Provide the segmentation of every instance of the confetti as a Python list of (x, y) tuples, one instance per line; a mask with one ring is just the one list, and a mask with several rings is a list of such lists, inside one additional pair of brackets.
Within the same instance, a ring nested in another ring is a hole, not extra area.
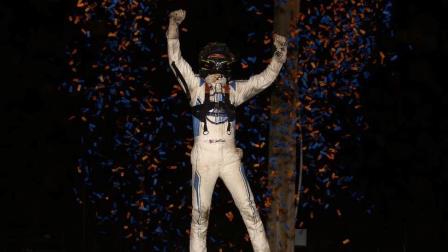
[[(119, 225), (123, 239), (127, 240), (131, 250), (136, 251), (140, 242), (149, 242), (153, 251), (183, 250), (186, 244), (173, 245), (168, 243), (174, 237), (188, 241), (189, 231), (179, 227), (189, 226), (191, 201), (190, 154), (193, 143), (190, 112), (183, 92), (179, 85), (174, 85), (166, 95), (159, 88), (167, 83), (155, 83), (149, 76), (153, 74), (171, 75), (167, 61), (164, 31), (154, 13), (160, 1), (138, 0), (128, 1), (116, 0), (77, 0), (68, 18), (74, 30), (74, 39), (67, 44), (66, 57), (67, 76), (59, 89), (82, 100), (80, 109), (66, 117), (69, 122), (80, 126), (83, 132), (79, 142), (82, 152), (74, 165), (75, 185), (73, 191), (78, 204), (90, 204), (95, 208), (99, 232), (110, 232), (110, 224)], [(300, 100), (289, 104), (297, 108), (299, 121), (293, 122), (303, 138), (304, 184), (302, 189), (300, 227), (305, 228), (312, 219), (318, 218), (318, 208), (331, 208), (331, 203), (338, 190), (348, 190), (353, 177), (345, 174), (338, 157), (344, 141), (356, 139), (367, 126), (363, 116), (360, 89), (370, 77), (370, 65), (397, 60), (397, 55), (382, 51), (377, 48), (375, 37), (378, 32), (390, 32), (391, 0), (316, 1), (304, 0), (296, 28), (290, 31), (289, 46), (297, 45), (299, 67), (294, 75), (297, 81), (288, 81), (284, 69), (279, 78), (279, 84), (291, 87), (297, 86), (295, 95)], [(266, 216), (272, 201), (271, 194), (266, 188), (268, 160), (268, 129), (270, 116), (282, 111), (270, 111), (270, 92), (263, 92), (237, 109), (237, 145), (244, 150), (243, 163), (248, 166), (247, 172), (262, 218)], [(240, 69), (244, 74), (251, 75), (256, 69), (267, 66), (272, 55), (272, 1), (243, 0), (246, 12), (264, 28), (247, 31), (248, 50), (242, 53)], [(221, 235), (210, 236), (211, 245), (225, 249), (236, 248), (231, 244), (225, 244)], [(220, 217), (235, 223), (233, 211), (227, 211)], [(357, 192), (350, 192), (354, 199), (363, 200), (364, 196)], [(181, 139), (163, 138), (172, 135), (186, 136)], [(275, 5), (286, 4), (287, 0), (275, 1)], [(189, 33), (188, 27), (182, 27), (182, 33)], [(337, 215), (342, 216), (343, 209), (337, 209)], [(251, 243), (246, 235), (245, 243)], [(263, 48), (259, 52), (252, 48)]]

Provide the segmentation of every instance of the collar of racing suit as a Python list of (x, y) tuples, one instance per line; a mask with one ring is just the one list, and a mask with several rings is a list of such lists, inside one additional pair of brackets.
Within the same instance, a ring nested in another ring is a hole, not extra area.
[[(201, 121), (204, 123), (204, 127), (203, 134), (206, 135), (208, 134), (207, 120), (206, 117), (209, 110), (218, 104), (222, 104), (227, 114), (227, 122), (228, 120), (227, 133), (229, 134), (231, 133), (230, 129), (231, 123), (230, 123), (235, 117), (235, 107), (231, 104), (230, 99), (230, 86), (228, 82), (227, 83), (227, 78), (222, 75), (218, 77), (206, 76), (210, 78), (206, 78), (205, 83), (205, 95), (203, 103), (199, 105), (193, 106), (193, 116), (197, 117)], [(214, 102), (210, 102), (210, 96), (215, 94), (216, 92), (224, 94), (224, 101)], [(208, 83), (206, 79), (211, 80), (215, 79), (212, 83)]]

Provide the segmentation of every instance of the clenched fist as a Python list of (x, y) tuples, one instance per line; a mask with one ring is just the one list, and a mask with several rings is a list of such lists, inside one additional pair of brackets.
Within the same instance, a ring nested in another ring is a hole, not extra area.
[(170, 20), (170, 21), (175, 22), (178, 26), (181, 22), (182, 23), (186, 16), (186, 11), (182, 9), (178, 9), (180, 10), (173, 11), (169, 14)]
[(178, 27), (180, 23), (182, 23), (185, 18), (186, 14), (186, 11), (181, 9), (174, 11), (169, 14), (169, 24), (168, 29), (166, 34), (167, 36), (167, 38), (174, 39), (178, 38), (179, 36), (179, 31)]
[(276, 50), (274, 54), (274, 58), (280, 62), (284, 63), (286, 61), (287, 49), (287, 38), (278, 34), (274, 33), (273, 36), (274, 41), (274, 45), (276, 48)]

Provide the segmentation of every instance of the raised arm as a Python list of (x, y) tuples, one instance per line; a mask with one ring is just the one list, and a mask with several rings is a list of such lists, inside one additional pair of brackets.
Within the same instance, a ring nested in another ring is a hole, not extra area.
[(187, 95), (187, 96), (191, 101), (192, 93), (196, 88), (199, 84), (199, 77), (195, 76), (195, 75), (191, 67), (184, 59), (181, 54), (179, 36), (179, 25), (185, 18), (186, 14), (185, 10), (177, 10), (170, 13), (169, 24), (168, 29), (166, 33), (168, 48), (168, 58), (170, 67), (180, 83), (182, 88)]
[(278, 75), (283, 65), (286, 60), (287, 50), (287, 42), (286, 37), (282, 36), (278, 34), (273, 34), (274, 41), (274, 45), (276, 50), (272, 59), (270, 63), (264, 71), (256, 75), (251, 76), (248, 80), (242, 80), (236, 81), (236, 87), (235, 106), (238, 106), (262, 91), (268, 87), (274, 82)]

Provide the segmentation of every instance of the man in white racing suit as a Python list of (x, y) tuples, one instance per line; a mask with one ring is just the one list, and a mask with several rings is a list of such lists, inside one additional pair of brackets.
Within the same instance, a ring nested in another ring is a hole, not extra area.
[(195, 74), (190, 66), (183, 58), (180, 51), (179, 32), (178, 26), (185, 18), (186, 14), (185, 10), (177, 10), (170, 13), (170, 19), (168, 29), (166, 33), (168, 46), (168, 58), (170, 67), (179, 81), (183, 90), (187, 95), (192, 110), (193, 118), (194, 146), (191, 152), (192, 176), (192, 217), (190, 235), (190, 251), (199, 252), (206, 251), (206, 239), (210, 207), (214, 188), (217, 178), (221, 178), (233, 197), (235, 203), (239, 210), (249, 234), (252, 246), (255, 252), (263, 252), (270, 251), (263, 224), (260, 218), (249, 183), (245, 175), (244, 168), (241, 162), (243, 151), (235, 146), (235, 108), (263, 90), (273, 83), (286, 60), (287, 46), (286, 38), (277, 34), (273, 35), (276, 50), (270, 63), (264, 71), (245, 80), (230, 80), (230, 65), (236, 59), (225, 44), (216, 42), (210, 43), (201, 50), (200, 57), (200, 74)]

